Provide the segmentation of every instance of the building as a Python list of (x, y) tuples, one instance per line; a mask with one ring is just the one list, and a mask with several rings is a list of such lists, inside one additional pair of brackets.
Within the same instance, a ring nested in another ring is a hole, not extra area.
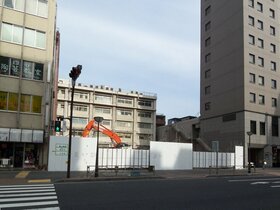
[[(73, 111), (73, 135), (81, 136), (82, 132), (89, 121), (95, 117), (99, 116), (104, 118), (102, 125), (118, 134), (121, 138), (123, 143), (125, 143), (134, 148), (149, 148), (149, 142), (155, 140), (156, 120), (156, 94), (138, 92), (136, 91), (125, 91), (119, 88), (115, 89), (105, 86), (82, 85), (79, 82), (75, 87)], [(57, 116), (60, 117), (69, 118), (70, 114), (71, 88), (71, 81), (60, 79), (58, 83), (58, 99)], [(107, 147), (113, 146), (109, 137), (105, 136), (100, 133), (100, 146)], [(69, 120), (65, 120), (66, 131), (61, 133), (63, 135), (68, 135), (69, 124)], [(90, 135), (96, 135), (95, 133)]]
[[(279, 37), (280, 29), (280, 2), (272, 0), (245, 0), (223, 1), (201, 0), (201, 104), (200, 112), (201, 114), (201, 138), (210, 146), (212, 141), (219, 141), (220, 151), (233, 151), (235, 145), (244, 146), (244, 165), (247, 165), (249, 159), (260, 167), (266, 160), (270, 166), (279, 166), (280, 162), (280, 148), (279, 127), (280, 105), (279, 100), (280, 88), (280, 41)], [(248, 132), (252, 132), (252, 135), (248, 136)]]
[(13, 167), (32, 167), (47, 164), (47, 152), (49, 135), (51, 131), (52, 112), (54, 108), (53, 93), (55, 89), (55, 75), (57, 75), (57, 58), (59, 33), (56, 33), (56, 0), (22, 0), (18, 1), (12, 0), (1, 0), (0, 5), (0, 91), (0, 166), (13, 165)]
[(163, 114), (157, 114), (156, 117), (156, 127), (165, 126), (166, 122), (166, 116)]

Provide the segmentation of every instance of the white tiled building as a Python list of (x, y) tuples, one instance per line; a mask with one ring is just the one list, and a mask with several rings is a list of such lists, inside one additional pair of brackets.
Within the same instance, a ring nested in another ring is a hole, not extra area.
[[(81, 136), (83, 130), (87, 124), (93, 117), (100, 116), (104, 118), (102, 124), (109, 129), (117, 133), (121, 137), (122, 142), (126, 143), (134, 148), (149, 148), (149, 142), (155, 140), (156, 120), (156, 102), (157, 98), (156, 94), (138, 92), (136, 91), (124, 91), (119, 88), (115, 89), (105, 86), (84, 85), (77, 83), (75, 87), (73, 111), (73, 135)], [(70, 116), (71, 86), (71, 81), (61, 79), (58, 83), (58, 96), (57, 117), (62, 116), (66, 118)], [(105, 147), (112, 146), (110, 138), (104, 135), (100, 134), (100, 145)], [(68, 135), (69, 121), (65, 119), (67, 130), (60, 135)], [(97, 135), (92, 132), (90, 135)]]

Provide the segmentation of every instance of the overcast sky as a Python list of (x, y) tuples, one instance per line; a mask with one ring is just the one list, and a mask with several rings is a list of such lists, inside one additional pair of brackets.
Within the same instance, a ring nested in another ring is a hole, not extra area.
[(157, 113), (165, 114), (167, 118), (182, 117), (189, 115), (197, 116), (199, 112), (199, 82), (200, 14), (200, 0), (85, 0), (81, 1), (71, 0), (58, 0), (57, 25), (61, 34), (60, 69), (59, 78), (69, 78), (69, 73), (72, 67), (80, 63), (83, 67), (82, 72), (77, 82), (85, 84), (102, 85), (132, 91), (149, 92), (157, 94)]

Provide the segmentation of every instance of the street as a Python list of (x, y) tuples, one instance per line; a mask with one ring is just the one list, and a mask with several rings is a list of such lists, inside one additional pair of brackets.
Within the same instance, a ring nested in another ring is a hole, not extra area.
[(55, 185), (57, 194), (59, 199), (59, 205), (61, 209), (146, 209), (224, 209), (280, 209), (279, 199), (280, 189), (280, 177), (232, 177), (229, 178), (184, 179), (150, 180), (116, 181), (89, 182), (83, 183), (67, 183)]

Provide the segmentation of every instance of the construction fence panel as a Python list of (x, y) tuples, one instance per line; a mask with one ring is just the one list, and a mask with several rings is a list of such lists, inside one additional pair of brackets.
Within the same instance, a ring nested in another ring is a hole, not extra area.
[(148, 168), (149, 166), (149, 150), (144, 150), (125, 148), (99, 148), (99, 167), (101, 168), (108, 169), (112, 169), (116, 167), (124, 169), (129, 168)]
[(193, 152), (193, 168), (207, 168), (211, 167), (228, 168), (235, 166), (235, 154), (233, 153), (224, 153), (208, 152), (204, 152), (197, 151)]

